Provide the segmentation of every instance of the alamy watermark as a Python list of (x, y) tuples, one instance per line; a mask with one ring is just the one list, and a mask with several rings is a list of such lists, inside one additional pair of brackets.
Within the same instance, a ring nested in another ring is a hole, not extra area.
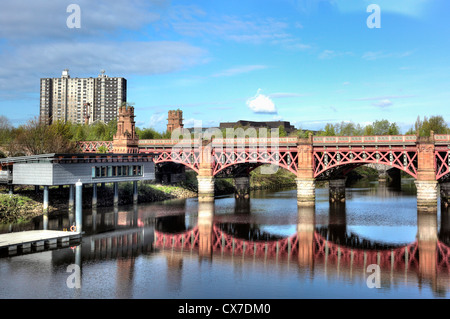
[(371, 13), (368, 17), (366, 21), (366, 23), (367, 27), (371, 29), (376, 28), (381, 28), (381, 9), (379, 5), (375, 4), (371, 4), (367, 7), (366, 11)]
[(71, 29), (74, 28), (81, 28), (81, 9), (79, 5), (77, 4), (71, 4), (67, 6), (66, 12), (71, 14), (67, 17), (66, 22), (67, 27)]
[(81, 288), (81, 269), (79, 265), (75, 264), (71, 264), (67, 266), (66, 272), (71, 273), (68, 277), (66, 281), (66, 283), (67, 287), (71, 289), (76, 288), (78, 289)]
[(369, 264), (365, 272), (370, 273), (366, 280), (367, 287), (371, 289), (374, 288), (381, 288), (381, 270), (379, 265), (375, 264)]

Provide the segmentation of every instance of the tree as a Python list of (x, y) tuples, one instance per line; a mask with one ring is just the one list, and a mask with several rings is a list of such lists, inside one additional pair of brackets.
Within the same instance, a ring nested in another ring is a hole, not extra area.
[(449, 134), (450, 130), (447, 124), (442, 116), (432, 116), (428, 119), (425, 115), (423, 122), (420, 118), (420, 116), (418, 116), (413, 128), (411, 128), (406, 134), (417, 134), (420, 136), (430, 136), (430, 132), (432, 131), (436, 134)]
[(162, 134), (156, 131), (155, 129), (151, 128), (145, 128), (141, 129), (137, 127), (136, 129), (136, 133), (139, 137), (139, 139), (161, 139), (162, 135)]
[(13, 127), (10, 122), (9, 119), (2, 115), (0, 117), (0, 145), (6, 145), (11, 142), (12, 138), (12, 135)]
[(372, 125), (373, 131), (371, 135), (398, 135), (399, 133), (399, 129), (398, 125), (394, 122), (395, 123), (391, 123), (387, 120), (383, 119), (384, 120), (376, 120)]
[(330, 123), (327, 123), (324, 128), (324, 130), (318, 135), (323, 136), (335, 136), (337, 135), (336, 131), (336, 126)]
[(283, 125), (281, 125), (278, 127), (279, 131), (279, 137), (286, 137), (287, 135), (287, 131), (286, 133), (285, 129)]
[(72, 153), (76, 152), (76, 143), (72, 140), (72, 136), (70, 127), (71, 123), (66, 123), (58, 122), (51, 125), (46, 125), (35, 118), (30, 120), (19, 128), (17, 135), (12, 143), (15, 146), (12, 152), (16, 155), (20, 154), (33, 155), (48, 153)]

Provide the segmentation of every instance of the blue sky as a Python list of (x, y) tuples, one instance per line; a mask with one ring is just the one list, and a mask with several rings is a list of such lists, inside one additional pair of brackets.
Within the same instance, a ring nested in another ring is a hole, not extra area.
[[(47, 0), (4, 0), (0, 4), (0, 112), (16, 126), (39, 114), (39, 79), (43, 77), (59, 77), (63, 69), (68, 68), (72, 77), (96, 77), (103, 68), (108, 75), (125, 77), (128, 81), (128, 101), (134, 103), (138, 126), (155, 128), (160, 131), (165, 129), (168, 109), (183, 109), (186, 127), (201, 123), (204, 127), (217, 126), (221, 121), (254, 120), (288, 120), (298, 128), (319, 129), (330, 123), (349, 121), (363, 125), (383, 119), (398, 123), (403, 133), (411, 127), (418, 116), (442, 115), (449, 122), (450, 89), (450, 2), (442, 0), (330, 0), (197, 1), (133, 0), (129, 1)], [(81, 28), (68, 28), (66, 22), (70, 14), (66, 10), (70, 4), (78, 4), (81, 10)], [(371, 13), (366, 10), (369, 4), (377, 4), (381, 10), (381, 28), (368, 28), (366, 21)]]

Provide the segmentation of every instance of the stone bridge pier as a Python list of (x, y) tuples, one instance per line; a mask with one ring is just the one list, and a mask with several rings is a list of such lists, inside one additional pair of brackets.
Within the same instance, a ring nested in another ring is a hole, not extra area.
[(445, 182), (447, 183), (441, 183), (439, 184), (440, 188), (441, 204), (446, 208), (450, 206), (450, 182)]
[(198, 185), (198, 202), (214, 202), (214, 179), (212, 165), (212, 145), (211, 141), (207, 140), (203, 140), (201, 146), (200, 153), (200, 157), (199, 172), (197, 177)]
[(308, 138), (299, 138), (297, 143), (298, 165), (297, 176), (296, 180), (297, 186), (297, 202), (299, 206), (315, 206), (315, 184), (313, 159), (313, 151), (312, 134), (310, 134)]
[(234, 178), (235, 190), (235, 198), (238, 199), (249, 199), (250, 197), (250, 177), (248, 174), (247, 176), (243, 176), (237, 177)]
[(415, 183), (417, 190), (417, 209), (423, 211), (437, 211), (437, 189), (438, 183), (436, 179), (435, 164), (435, 153), (434, 134), (432, 131), (430, 137), (418, 137), (417, 146), (417, 161), (418, 165), (417, 176)]
[(344, 176), (343, 178), (337, 179), (333, 179), (329, 181), (329, 201), (332, 203), (338, 202), (342, 203), (345, 202), (345, 187), (346, 179)]

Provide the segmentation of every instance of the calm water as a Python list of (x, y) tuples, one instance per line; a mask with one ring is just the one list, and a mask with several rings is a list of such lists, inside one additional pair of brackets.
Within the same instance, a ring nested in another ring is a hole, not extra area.
[[(417, 212), (415, 190), (410, 181), (403, 181), (401, 188), (391, 188), (372, 183), (346, 189), (346, 205), (329, 205), (327, 188), (316, 190), (316, 207), (299, 209), (296, 202), (296, 190), (253, 192), (250, 201), (238, 202), (232, 196), (218, 197), (213, 205), (199, 205), (196, 199), (180, 200), (154, 204), (83, 211), (83, 228), (86, 233), (80, 245), (0, 258), (0, 298), (240, 298), (448, 298), (450, 294), (450, 275), (448, 253), (450, 227), (449, 212), (439, 207), (437, 216)], [(73, 216), (61, 216), (49, 221), (49, 228), (61, 230), (70, 226)], [(42, 221), (38, 219), (27, 225), (2, 227), (0, 231), (42, 228)], [(373, 274), (369, 282), (380, 284), (378, 288), (369, 288), (367, 282), (372, 272), (366, 269), (371, 264), (379, 264), (379, 282)], [(79, 265), (81, 288), (70, 288), (67, 282), (76, 283), (73, 265)]]

